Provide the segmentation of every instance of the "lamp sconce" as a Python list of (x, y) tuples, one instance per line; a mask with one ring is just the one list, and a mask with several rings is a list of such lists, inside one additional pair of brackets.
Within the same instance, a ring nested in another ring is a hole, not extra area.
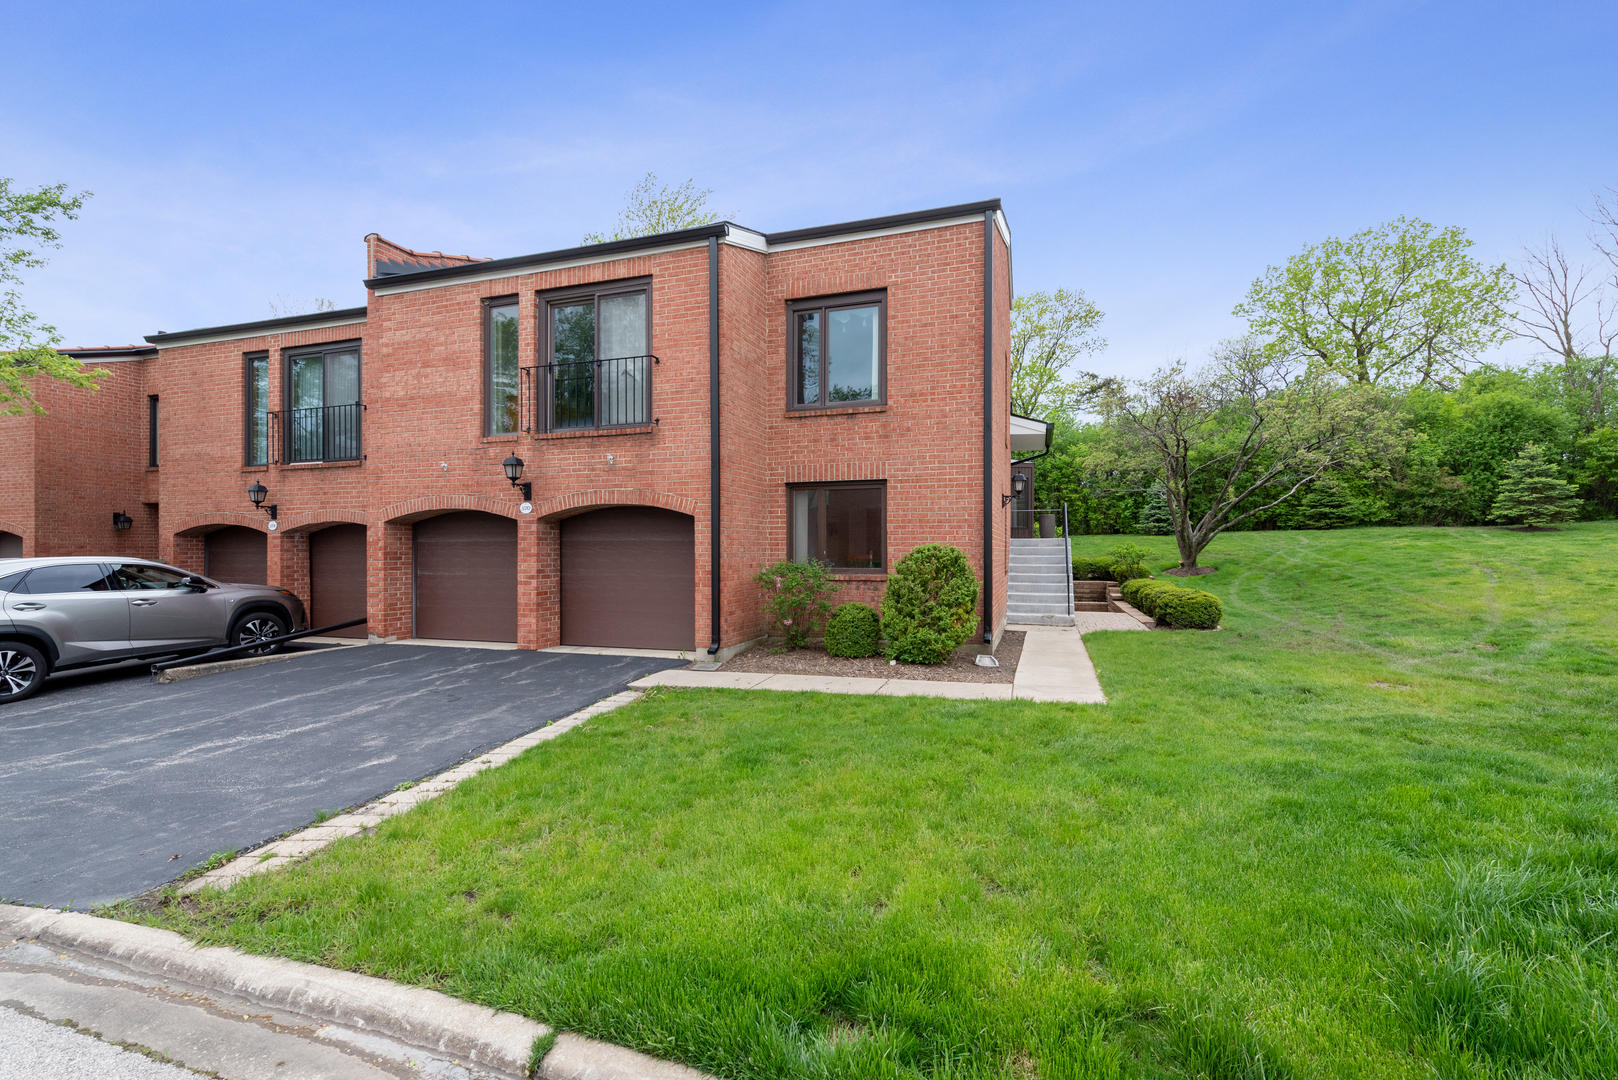
[(132, 518), (120, 511), (112, 513), (112, 520), (114, 528), (119, 531), (127, 531), (133, 526)]
[(277, 517), (278, 513), (278, 505), (272, 504), (265, 506), (263, 504), (268, 495), (268, 489), (260, 483), (256, 482), (248, 488), (248, 496), (255, 507), (260, 509), (267, 514), (270, 520), (268, 527), (270, 531), (276, 531), (278, 527)]
[(520, 508), (523, 513), (531, 513), (532, 489), (532, 483), (521, 480), (525, 466), (525, 461), (513, 454), (503, 460), (502, 467), (507, 478), (513, 487), (521, 490), (523, 502)]
[(1019, 472), (1014, 474), (1012, 478), (1012, 494), (1001, 496), (1003, 508), (1013, 500), (1021, 496), (1026, 489), (1027, 482), (1025, 475)]

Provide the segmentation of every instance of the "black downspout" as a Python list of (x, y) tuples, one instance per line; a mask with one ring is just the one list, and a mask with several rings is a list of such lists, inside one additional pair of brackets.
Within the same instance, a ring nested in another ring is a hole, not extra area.
[(720, 352), (719, 321), (718, 236), (710, 236), (709, 241), (709, 277), (710, 427), (710, 502), (711, 536), (710, 545), (711, 643), (708, 649), (709, 656), (716, 656), (721, 646), (721, 577), (720, 573), (721, 529), (720, 420), (719, 372)]
[(993, 608), (993, 546), (995, 519), (995, 497), (999, 487), (995, 481), (993, 461), (994, 303), (993, 292), (994, 210), (985, 211), (984, 256), (984, 346), (983, 491), (984, 496), (983, 525), (983, 601), (984, 621), (983, 644), (992, 647), (994, 636)]

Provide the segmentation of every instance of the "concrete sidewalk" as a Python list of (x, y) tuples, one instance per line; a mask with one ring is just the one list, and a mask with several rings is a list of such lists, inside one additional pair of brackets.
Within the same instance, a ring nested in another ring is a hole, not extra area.
[(657, 686), (768, 690), (888, 696), (923, 696), (969, 700), (1016, 700), (1102, 704), (1107, 702), (1082, 640), (1082, 633), (1094, 630), (1141, 630), (1140, 625), (1127, 616), (1107, 613), (1105, 624), (1093, 616), (1083, 628), (1015, 625), (1006, 629), (1027, 632), (1021, 657), (1013, 684), (840, 677), (674, 669), (657, 672), (628, 684), (636, 690)]
[[(707, 1080), (701, 1072), (625, 1048), (553, 1030), (529, 1018), (466, 1002), (429, 989), (278, 958), (248, 955), (229, 948), (197, 946), (172, 932), (79, 914), (0, 904), (0, 1002), (25, 1014), (95, 1032), (112, 1043), (147, 1048), (189, 1068), (233, 1080), (413, 1078), (449, 1080)], [(529, 1065), (552, 1042), (534, 1071)]]

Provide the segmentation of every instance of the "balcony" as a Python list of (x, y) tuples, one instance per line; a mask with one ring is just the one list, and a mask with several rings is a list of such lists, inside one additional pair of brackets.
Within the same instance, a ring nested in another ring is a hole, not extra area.
[(544, 430), (552, 432), (626, 427), (652, 424), (652, 369), (661, 362), (653, 355), (638, 356), (544, 365), (545, 390), (542, 417)]
[(366, 406), (361, 403), (346, 404), (288, 410), (286, 414), (286, 443), (288, 463), (358, 461), (361, 456), (361, 415)]

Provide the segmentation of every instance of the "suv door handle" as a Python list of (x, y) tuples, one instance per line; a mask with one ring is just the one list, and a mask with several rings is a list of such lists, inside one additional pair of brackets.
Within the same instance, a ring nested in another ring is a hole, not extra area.
[(138, 607), (146, 607), (155, 605), (158, 601), (146, 599), (131, 600), (131, 606)]
[(42, 603), (34, 602), (19, 602), (11, 604), (12, 610), (28, 611), (32, 611), (44, 609), (46, 605)]

